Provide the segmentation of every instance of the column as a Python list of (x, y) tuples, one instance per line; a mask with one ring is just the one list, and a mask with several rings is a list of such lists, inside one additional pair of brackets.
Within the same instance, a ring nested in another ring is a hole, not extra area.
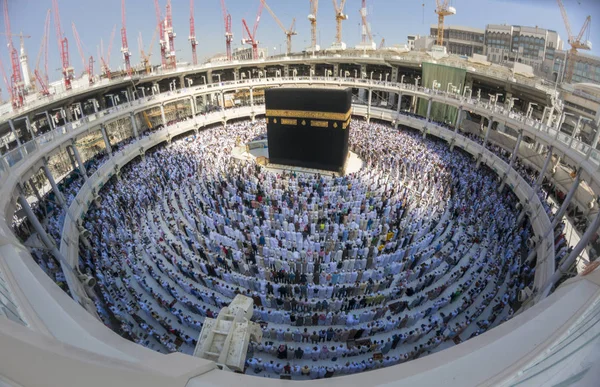
[[(48, 112), (49, 111), (44, 111), (50, 130), (52, 130), (56, 129), (55, 125), (53, 121)], [(95, 108), (95, 105), (94, 106)]]
[(550, 292), (552, 288), (562, 277), (564, 273), (566, 273), (582, 251), (589, 243), (600, 227), (600, 212), (599, 212), (590, 226), (588, 227), (580, 240), (568, 256), (553, 274), (544, 286), (543, 290), (541, 294), (541, 298), (545, 298)]
[(524, 217), (526, 213), (527, 208), (526, 207), (529, 203), (533, 197), (538, 191), (540, 186), (542, 185), (543, 179), (547, 171), (549, 165), (552, 158), (553, 152), (553, 148), (550, 144), (548, 147), (548, 153), (542, 168), (539, 175), (537, 179), (532, 187), (532, 191), (518, 217), (517, 223), (520, 224)]
[(402, 101), (403, 94), (401, 93), (399, 93), (398, 96), (398, 100), (397, 113), (400, 114)]
[(254, 102), (253, 97), (253, 89), (251, 86), (249, 89), (250, 101), (250, 105), (253, 111)]
[(413, 94), (411, 104), (411, 109), (413, 114), (416, 114), (416, 109), (417, 103), (416, 96), (417, 95)]
[(512, 167), (518, 155), (520, 144), (522, 140), (523, 134), (523, 130), (519, 130), (519, 132), (514, 150), (509, 163), (509, 171)]
[(371, 111), (372, 97), (372, 90), (370, 89), (368, 89), (368, 97), (367, 114), (367, 122), (370, 122)]
[(514, 149), (508, 166), (502, 178), (502, 181), (498, 189), (498, 192), (501, 192), (504, 188), (507, 177), (510, 172), (515, 161), (518, 155), (520, 144), (522, 140), (523, 132), (524, 131), (520, 129), (516, 144)]
[(455, 128), (454, 132), (457, 133), (458, 131), (462, 120), (461, 117), (463, 109), (463, 108), (461, 105), (458, 110), (458, 112), (455, 124)]
[(190, 105), (191, 109), (192, 117), (195, 117), (196, 115), (195, 97), (194, 96), (190, 96)]
[(34, 193), (35, 196), (40, 204), (42, 202), (42, 198), (37, 188), (31, 179), (27, 181), (29, 182), (28, 183)]
[(53, 256), (57, 259), (59, 263), (66, 263), (66, 262), (62, 255), (52, 240), (48, 235), (31, 208), (25, 197), (21, 191), (18, 197), (18, 201), (21, 206), (25, 212), (30, 222), (44, 244), (51, 252)]
[(581, 168), (579, 168), (577, 172), (576, 176), (568, 192), (566, 197), (558, 211), (553, 220), (550, 228), (552, 229), (547, 232), (553, 231), (556, 227), (561, 221), (576, 191), (579, 186), (580, 182)]
[(36, 138), (35, 137), (31, 124), (30, 120), (28, 116), (25, 116), (24, 118), (27, 129), (28, 130), (30, 134), (32, 139)]
[(549, 107), (549, 112), (546, 124), (549, 127), (551, 125), (554, 114), (554, 105), (553, 105)]
[(105, 126), (101, 124), (100, 128), (105, 145), (106, 149), (110, 159), (113, 156), (112, 151), (111, 145), (110, 143), (107, 135)]
[(21, 146), (21, 142), (14, 125), (13, 120), (9, 119), (8, 121), (11, 131), (15, 137), (17, 142), (18, 146)]
[(71, 150), (72, 149), (80, 171), (83, 176), (86, 183), (88, 179), (87, 172), (83, 163), (79, 152), (76, 146), (74, 141), (71, 146)]
[(560, 131), (565, 119), (565, 112), (563, 111), (559, 120), (558, 121), (557, 127), (556, 129), (557, 133), (556, 134), (555, 139), (558, 138)]
[(482, 150), (478, 157), (476, 165), (476, 169), (477, 168), (479, 167), (481, 163), (481, 159), (483, 151), (486, 149), (486, 145), (488, 141), (490, 132), (491, 132), (493, 123), (493, 116), (488, 117), (488, 124), (484, 138), (484, 140), (482, 146)]
[(56, 198), (62, 208), (66, 210), (66, 202), (62, 193), (59, 189), (53, 176), (48, 166), (47, 160), (45, 157), (43, 160), (43, 167), (44, 173), (46, 177), (49, 181)]
[(163, 126), (165, 126), (166, 128), (167, 124), (164, 109), (164, 108), (163, 104), (160, 105), (161, 117)]
[(536, 190), (541, 186), (549, 165), (553, 155), (553, 147), (551, 144), (548, 148), (548, 153), (546, 159), (544, 163), (541, 171), (534, 185), (534, 190)]
[(134, 114), (132, 113), (130, 113), (130, 117), (131, 123), (133, 129), (134, 135), (137, 138), (135, 139), (139, 139), (139, 135), (137, 125)]
[(426, 118), (427, 122), (430, 122), (430, 116), (432, 104), (432, 98), (429, 98), (428, 102)]
[(97, 104), (98, 106), (97, 100), (93, 99), (90, 101), (92, 101), (92, 105), (94, 110), (94, 113), (98, 113), (98, 108)]

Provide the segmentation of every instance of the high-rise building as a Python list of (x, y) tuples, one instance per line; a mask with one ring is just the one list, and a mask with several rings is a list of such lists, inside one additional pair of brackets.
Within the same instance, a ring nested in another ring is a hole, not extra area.
[(563, 43), (560, 37), (556, 31), (535, 27), (488, 24), (485, 30), (485, 48), (488, 61), (499, 64), (511, 65), (516, 61), (531, 66), (536, 74), (542, 75), (551, 73), (556, 50), (561, 50)]
[[(484, 54), (485, 46), (485, 30), (477, 28), (458, 26), (446, 26), (444, 29), (444, 39), (443, 44), (447, 49), (447, 53), (452, 54), (470, 56), (474, 54)], [(430, 35), (435, 37), (436, 35), (437, 37), (438, 25), (431, 25), (430, 30)]]

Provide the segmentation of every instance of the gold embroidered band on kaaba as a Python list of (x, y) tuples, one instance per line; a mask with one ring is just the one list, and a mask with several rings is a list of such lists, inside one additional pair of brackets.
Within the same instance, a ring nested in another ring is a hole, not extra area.
[(329, 120), (340, 121), (345, 122), (349, 120), (351, 116), (351, 110), (345, 113), (325, 112), (310, 111), (290, 110), (286, 110), (266, 109), (266, 117), (272, 117), (295, 118), (303, 118), (321, 120)]

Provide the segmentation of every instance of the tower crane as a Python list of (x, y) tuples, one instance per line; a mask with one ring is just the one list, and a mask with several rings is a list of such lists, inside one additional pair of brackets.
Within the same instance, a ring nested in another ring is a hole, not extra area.
[[(25, 53), (24, 43), (24, 39), (31, 38), (31, 35), (24, 35), (22, 32), (18, 34), (11, 33), (10, 36), (13, 37), (19, 37), (20, 43), (20, 68), (23, 76), (24, 90), (31, 86), (32, 86), (35, 91), (35, 80), (31, 80), (30, 77), (31, 72), (29, 71), (29, 67), (27, 61), (27, 57)], [(0, 32), (0, 35), (4, 35), (9, 36), (5, 33)]]
[(9, 82), (5, 72), (4, 67), (1, 60), (0, 61), (0, 73), (2, 76), (3, 80), (8, 92), (9, 96), (10, 99), (13, 100), (13, 90), (10, 83)]
[[(102, 65), (103, 70), (109, 80), (113, 77), (112, 76), (110, 68), (110, 58), (116, 29), (116, 25), (114, 25), (112, 30), (109, 42), (108, 49), (108, 50), (105, 57), (103, 49), (100, 56), (100, 60)], [(101, 44), (102, 46), (102, 41)]]
[(85, 72), (88, 75), (89, 85), (91, 85), (94, 83), (93, 74), (93, 70), (90, 66), (90, 63), (93, 67), (93, 59), (90, 57), (91, 60), (86, 63), (86, 61), (84, 53), (82, 44), (77, 30), (74, 22), (72, 22), (72, 27), (73, 33), (76, 43), (82, 62), (83, 67)]
[(226, 50), (227, 60), (230, 61), (232, 60), (231, 43), (233, 39), (232, 26), (231, 15), (229, 14), (225, 4), (225, 0), (221, 0), (222, 14), (223, 12), (225, 30), (226, 46)]
[(311, 45), (310, 50), (319, 52), (320, 48), (317, 44), (317, 24), (318, 0), (310, 0), (310, 12), (308, 16), (308, 20), (310, 21), (311, 27)]
[(252, 48), (253, 59), (255, 60), (259, 59), (258, 54), (258, 43), (259, 43), (256, 39), (256, 35), (257, 29), (259, 25), (264, 3), (262, 1), (259, 3), (259, 7), (255, 21), (252, 32), (251, 33), (245, 20), (246, 19), (242, 19), (242, 23), (244, 28), (248, 35), (248, 38), (243, 38), (241, 42), (243, 44), (251, 44)]
[(68, 39), (64, 35), (60, 23), (60, 19), (58, 5), (58, 0), (53, 0), (54, 18), (55, 25), (61, 60), (62, 68), (62, 72), (64, 80), (65, 89), (70, 90), (72, 86), (71, 81), (73, 78), (73, 68), (69, 65), (69, 60)]
[[(48, 95), (49, 93), (47, 85), (48, 85), (48, 50), (50, 30), (50, 21), (51, 11), (52, 10), (48, 9), (46, 15), (45, 23), (44, 28), (44, 34), (42, 38), (35, 65), (34, 70), (34, 75), (37, 82), (43, 95)], [(43, 78), (39, 67), (42, 56), (44, 57), (44, 69)]]
[(166, 51), (166, 60), (168, 69), (176, 69), (176, 57), (174, 43), (174, 38), (177, 36), (174, 32), (172, 21), (172, 9), (171, 0), (167, 0), (166, 10), (165, 27), (164, 31), (165, 33), (165, 40), (167, 44)]
[(166, 41), (164, 41), (164, 22), (163, 22), (158, 1), (159, 0), (154, 0), (155, 9), (157, 21), (157, 25), (159, 30), (159, 39), (161, 58), (162, 69), (167, 68), (167, 64), (166, 60), (167, 56), (166, 51)]
[(336, 39), (335, 44), (336, 48), (345, 49), (345, 45), (342, 41), (342, 22), (348, 19), (348, 15), (344, 13), (344, 9), (346, 0), (342, 0), (338, 6), (337, 0), (332, 0), (335, 11), (336, 29)]
[(6, 36), (9, 53), (10, 55), (12, 72), (10, 80), (10, 89), (12, 90), (11, 97), (11, 101), (12, 105), (15, 110), (23, 106), (24, 92), (24, 85), (22, 77), (18, 53), (12, 42), (12, 35), (10, 27), (10, 20), (8, 14), (8, 0), (4, 0), (3, 2)]
[(121, 4), (122, 22), (121, 35), (122, 41), (121, 52), (122, 52), (125, 64), (127, 75), (130, 76), (132, 75), (130, 60), (131, 53), (130, 52), (128, 46), (126, 27), (125, 0), (122, 0)]
[(434, 12), (438, 15), (438, 34), (436, 44), (443, 47), (444, 27), (444, 18), (447, 16), (456, 15), (456, 9), (449, 5), (449, 0), (436, 0), (436, 8)]
[[(572, 80), (575, 62), (577, 56), (578, 50), (592, 50), (592, 44), (589, 40), (589, 28), (591, 20), (591, 15), (587, 16), (583, 25), (578, 35), (576, 36), (572, 34), (571, 26), (564, 6), (561, 0), (557, 0), (567, 31), (568, 37), (568, 42), (571, 47), (567, 54), (566, 61), (567, 61), (566, 76), (566, 81), (570, 83)], [(587, 35), (584, 41), (582, 39), (587, 30)]]
[(356, 47), (357, 49), (368, 50), (372, 50), (377, 49), (371, 32), (370, 25), (367, 20), (367, 9), (366, 0), (362, 0), (362, 6), (359, 11), (361, 18), (361, 25), (362, 29), (361, 34), (362, 38), (361, 40), (361, 44)]
[(198, 64), (197, 59), (197, 52), (196, 48), (198, 44), (195, 34), (194, 10), (194, 0), (190, 0), (190, 34), (188, 40), (190, 41), (192, 50), (192, 62), (193, 66)]
[(140, 55), (142, 60), (142, 64), (144, 65), (146, 72), (148, 75), (151, 71), (150, 56), (151, 58), (152, 54), (153, 45), (156, 39), (157, 34), (159, 30), (158, 25), (157, 27), (154, 31), (148, 50), (145, 52), (143, 48), (143, 43), (141, 35), (141, 31), (139, 36), (140, 48)]
[(292, 23), (289, 29), (286, 29), (282, 23), (279, 19), (271, 9), (265, 0), (261, 0), (264, 6), (271, 15), (281, 29), (282, 29), (286, 36), (287, 49), (286, 54), (290, 55), (292, 51), (292, 36), (297, 35), (297, 33), (295, 30), (295, 17), (292, 21)]

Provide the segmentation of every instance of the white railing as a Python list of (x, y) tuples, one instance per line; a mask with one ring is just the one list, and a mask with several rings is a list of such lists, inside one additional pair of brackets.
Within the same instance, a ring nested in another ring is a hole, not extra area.
[[(14, 169), (20, 168), (26, 159), (29, 165), (63, 142), (98, 125), (155, 104), (163, 104), (173, 100), (200, 95), (207, 92), (235, 90), (245, 87), (265, 87), (286, 84), (314, 84), (337, 85), (387, 91), (424, 98), (430, 98), (437, 102), (458, 106), (490, 116), (507, 124), (533, 133), (536, 138), (544, 140), (553, 145), (559, 144), (567, 154), (572, 149), (582, 159), (592, 161), (580, 164), (588, 170), (590, 176), (594, 177), (600, 164), (600, 155), (598, 151), (592, 150), (589, 146), (557, 132), (556, 129), (526, 118), (516, 112), (509, 112), (503, 108), (473, 99), (469, 99), (453, 94), (449, 94), (403, 83), (382, 82), (363, 79), (323, 77), (302, 77), (250, 79), (211, 84), (180, 90), (167, 92), (126, 103), (104, 110), (70, 123), (42, 136), (38, 137), (3, 156), (0, 162), (0, 182), (4, 182)], [(396, 112), (386, 109), (371, 107), (371, 114), (387, 115), (389, 120), (402, 119), (414, 125), (423, 125), (424, 121), (403, 116), (396, 117)], [(212, 113), (219, 119), (225, 119), (231, 113), (221, 112)], [(368, 108), (363, 105), (357, 105), (355, 109), (364, 109), (364, 116)], [(439, 130), (439, 135), (445, 138), (449, 134)], [(553, 263), (554, 259), (542, 259), (539, 261)], [(428, 128), (438, 127), (433, 124), (427, 124)], [(518, 177), (513, 177), (517, 186)]]

